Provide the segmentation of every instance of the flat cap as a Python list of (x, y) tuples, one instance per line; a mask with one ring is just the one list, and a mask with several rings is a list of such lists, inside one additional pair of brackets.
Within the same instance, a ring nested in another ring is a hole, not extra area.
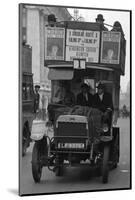
[(35, 85), (35, 88), (40, 88), (40, 85)]

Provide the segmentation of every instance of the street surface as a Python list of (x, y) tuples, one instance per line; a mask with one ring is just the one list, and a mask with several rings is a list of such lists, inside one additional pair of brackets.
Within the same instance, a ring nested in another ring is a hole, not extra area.
[(54, 193), (62, 192), (81, 191), (99, 190), (110, 189), (129, 188), (130, 186), (130, 122), (129, 118), (125, 119), (120, 118), (118, 122), (119, 125), (121, 130), (120, 133), (120, 161), (118, 166), (117, 169), (110, 171), (108, 184), (102, 184), (101, 179), (101, 177), (96, 177), (96, 175), (94, 175), (94, 172), (90, 170), (88, 166), (83, 168), (79, 167), (70, 167), (65, 169), (63, 177), (56, 177), (55, 174), (44, 167), (42, 173), (41, 182), (39, 183), (35, 183), (32, 176), (31, 167), (31, 163), (32, 151), (33, 143), (31, 143), (31, 145), (28, 150), (26, 156), (22, 158), (21, 162), (22, 162), (21, 166), (20, 181), (20, 190), (21, 194)]

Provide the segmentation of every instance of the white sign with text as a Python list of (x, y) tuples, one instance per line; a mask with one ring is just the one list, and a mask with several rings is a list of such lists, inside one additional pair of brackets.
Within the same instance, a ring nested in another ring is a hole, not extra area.
[(67, 30), (66, 43), (66, 61), (73, 61), (73, 60), (78, 58), (79, 59), (86, 59), (86, 63), (87, 62), (97, 63), (99, 59), (99, 49), (100, 33), (99, 31), (81, 30), (77, 30), (69, 29)]

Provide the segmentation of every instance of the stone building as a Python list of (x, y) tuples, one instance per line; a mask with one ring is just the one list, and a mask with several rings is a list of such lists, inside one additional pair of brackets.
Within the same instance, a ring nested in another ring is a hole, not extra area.
[(45, 27), (48, 23), (48, 15), (53, 13), (56, 17), (58, 22), (61, 21), (68, 21), (72, 18), (67, 9), (63, 7), (53, 7), (43, 6), (27, 5), (23, 5), (22, 12), (22, 40), (31, 46), (32, 46), (32, 66), (33, 80), (34, 84), (40, 84), (41, 88), (45, 88), (45, 90), (49, 90), (50, 88), (50, 83), (47, 77), (48, 75), (48, 70), (44, 65), (44, 43), (45, 31)]

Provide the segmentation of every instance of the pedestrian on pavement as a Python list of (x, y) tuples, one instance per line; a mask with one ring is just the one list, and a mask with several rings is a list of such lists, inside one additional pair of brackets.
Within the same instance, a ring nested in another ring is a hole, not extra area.
[(39, 85), (35, 85), (34, 99), (34, 113), (37, 113), (39, 109), (39, 105), (40, 97), (39, 92), (40, 86)]

